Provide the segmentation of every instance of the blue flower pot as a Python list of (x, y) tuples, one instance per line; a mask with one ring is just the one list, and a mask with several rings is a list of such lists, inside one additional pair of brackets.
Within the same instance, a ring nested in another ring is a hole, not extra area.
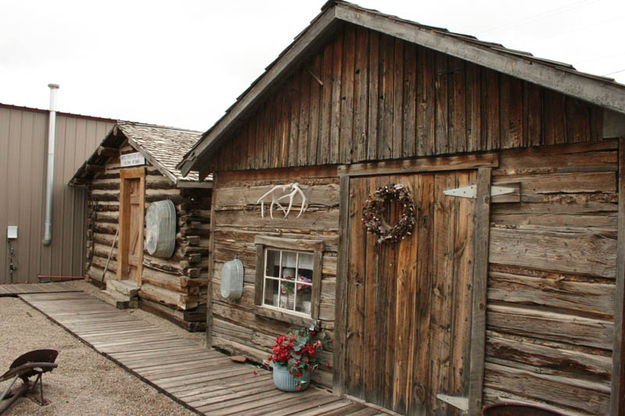
[[(296, 378), (290, 373), (286, 365), (283, 365), (279, 363), (273, 363), (273, 378), (275, 386), (282, 391), (289, 392), (304, 391), (310, 384), (310, 372), (303, 372), (302, 377)], [(300, 386), (300, 391), (296, 388)]]

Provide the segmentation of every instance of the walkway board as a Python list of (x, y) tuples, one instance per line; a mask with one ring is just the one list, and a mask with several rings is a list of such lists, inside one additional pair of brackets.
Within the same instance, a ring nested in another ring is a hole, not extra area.
[(10, 296), (14, 296), (22, 294), (27, 294), (44, 293), (48, 294), (63, 293), (68, 293), (72, 292), (77, 293), (82, 293), (74, 286), (73, 282), (57, 282), (55, 283), (24, 283), (0, 284), (0, 297)]
[[(284, 393), (274, 388), (270, 371), (258, 370), (254, 365), (234, 363), (222, 353), (197, 345), (138, 318), (123, 310), (119, 310), (85, 293), (64, 290), (35, 293), (21, 287), (12, 289), (20, 298), (102, 354), (180, 403), (201, 414), (220, 415), (297, 415), (301, 416), (334, 415), (383, 415), (388, 413), (332, 394), (314, 386), (301, 393)], [(0, 285), (0, 297), (8, 286), (27, 286), (23, 285)]]

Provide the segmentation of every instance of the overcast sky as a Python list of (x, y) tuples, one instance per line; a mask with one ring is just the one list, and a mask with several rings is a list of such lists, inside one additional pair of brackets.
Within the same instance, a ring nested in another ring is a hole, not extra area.
[[(58, 97), (58, 110), (68, 112), (202, 130), (208, 129), (263, 70), (319, 12), (324, 0), (230, 0), (226, 1), (192, 0), (163, 1), (107, 0), (0, 0), (0, 103), (47, 109), (49, 98), (47, 84), (53, 82), (61, 85)], [(612, 77), (625, 85), (625, 0), (411, 0), (358, 0), (357, 4), (421, 23), (477, 36), (481, 39), (500, 43), (507, 47), (531, 52), (537, 56), (573, 64), (578, 70)]]

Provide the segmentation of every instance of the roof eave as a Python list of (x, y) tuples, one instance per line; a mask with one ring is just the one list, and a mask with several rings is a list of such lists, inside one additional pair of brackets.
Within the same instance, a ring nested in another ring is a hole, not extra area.
[(413, 23), (342, 3), (336, 2), (333, 7), (327, 8), (277, 60), (273, 66), (257, 80), (255, 84), (246, 92), (214, 126), (202, 135), (200, 139), (177, 166), (184, 176), (192, 170), (200, 170), (199, 164), (208, 152), (212, 151), (218, 146), (229, 129), (262, 95), (271, 86), (292, 67), (293, 63), (308, 52), (308, 48), (321, 34), (338, 21), (346, 22), (370, 29), (486, 67), (589, 102), (620, 113), (625, 114), (625, 88), (605, 80), (586, 77), (576, 71), (562, 67), (557, 68), (523, 55), (513, 55), (468, 42), (453, 36), (447, 36), (425, 27), (418, 27)]
[(625, 90), (607, 81), (591, 79), (577, 73), (573, 70), (558, 68), (526, 58), (520, 55), (516, 56), (480, 46), (417, 27), (407, 22), (395, 20), (375, 13), (343, 5), (337, 4), (335, 11), (337, 19), (383, 33), (495, 70), (592, 103), (625, 114)]
[(269, 70), (259, 78), (256, 83), (210, 130), (203, 134), (198, 142), (187, 154), (177, 167), (185, 177), (191, 170), (200, 170), (197, 165), (200, 160), (200, 156), (211, 150), (231, 125), (235, 121), (241, 117), (251, 105), (255, 103), (259, 96), (264, 92), (292, 68), (292, 64), (307, 53), (310, 45), (319, 39), (321, 35), (331, 28), (337, 21), (335, 13), (336, 7), (331, 7), (322, 12), (315, 20), (288, 48)]

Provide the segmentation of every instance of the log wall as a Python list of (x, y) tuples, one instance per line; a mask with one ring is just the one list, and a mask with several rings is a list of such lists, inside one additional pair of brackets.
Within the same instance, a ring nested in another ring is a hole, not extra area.
[[(324, 240), (320, 310), (321, 327), (331, 332), (334, 327), (334, 322), (339, 216), (339, 187), (336, 169), (295, 170), (260, 172), (239, 175), (226, 173), (218, 174), (214, 196), (214, 225), (213, 238), (214, 272), (212, 276), (212, 323), (209, 329), (213, 346), (232, 352), (245, 355), (258, 362), (265, 360), (270, 354), (276, 336), (304, 325), (299, 323), (288, 323), (255, 313), (254, 303), (256, 268), (256, 247), (253, 241), (257, 235), (318, 240)], [(292, 213), (286, 220), (277, 215), (272, 219), (268, 216), (261, 218), (260, 207), (255, 201), (276, 184), (290, 183), (296, 180), (309, 198), (310, 207), (299, 219)], [(222, 298), (220, 292), (221, 266), (237, 257), (243, 262), (245, 275), (243, 295), (240, 300), (230, 302)], [(313, 374), (313, 379), (327, 386), (332, 385), (332, 373), (324, 369)], [(332, 360), (331, 353), (324, 353), (324, 359)]]
[(504, 400), (529, 401), (555, 408), (564, 413), (590, 415), (607, 414), (610, 394), (613, 339), (614, 328), (617, 227), (617, 141), (607, 141), (594, 145), (573, 145), (501, 152), (499, 169), (493, 170), (493, 184), (521, 183), (521, 203), (491, 205), (491, 217), (487, 322), (487, 348), (484, 391), (486, 403)]
[[(176, 206), (177, 222), (176, 247), (172, 258), (166, 259), (151, 256), (144, 247), (142, 281), (139, 293), (141, 307), (160, 315), (190, 330), (201, 330), (205, 329), (208, 270), (208, 251), (210, 204), (210, 192), (187, 189), (176, 189), (173, 183), (152, 166), (146, 165), (145, 205), (146, 211), (151, 202), (167, 199), (171, 199)], [(85, 271), (87, 279), (103, 287), (105, 278), (115, 279), (117, 268), (117, 243), (115, 243), (105, 277), (104, 271), (118, 226), (119, 210), (120, 172), (119, 156), (109, 158), (102, 171), (95, 174), (88, 187), (88, 218), (87, 245)], [(129, 144), (121, 147), (121, 153), (136, 152)]]
[(597, 142), (602, 136), (603, 112), (601, 108), (498, 72), (373, 31), (347, 24), (311, 57), (297, 68), (292, 75), (278, 85), (251, 114), (228, 134), (228, 144), (212, 153), (204, 171), (272, 168), (350, 163), (568, 143)]

